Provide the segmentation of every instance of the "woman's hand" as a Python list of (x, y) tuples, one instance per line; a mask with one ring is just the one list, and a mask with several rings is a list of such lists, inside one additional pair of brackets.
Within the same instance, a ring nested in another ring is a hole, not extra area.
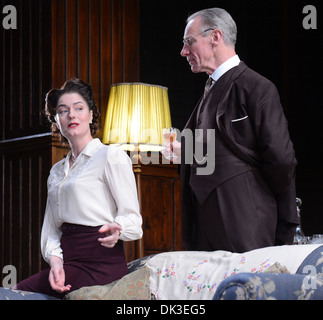
[(122, 229), (120, 225), (116, 223), (110, 223), (112, 224), (107, 224), (102, 226), (99, 230), (100, 233), (105, 233), (107, 236), (103, 238), (99, 238), (98, 241), (101, 242), (101, 245), (108, 248), (112, 248), (115, 246), (119, 239), (120, 234)]
[(49, 275), (49, 281), (51, 286), (54, 291), (61, 293), (68, 291), (71, 289), (71, 285), (66, 285), (65, 287), (65, 272), (63, 266), (63, 262), (59, 257), (53, 256), (52, 256), (49, 261), (50, 267), (51, 267)]

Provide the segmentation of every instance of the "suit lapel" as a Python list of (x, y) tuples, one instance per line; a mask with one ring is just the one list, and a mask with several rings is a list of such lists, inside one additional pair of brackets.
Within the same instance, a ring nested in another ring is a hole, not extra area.
[(219, 101), (217, 112), (217, 119), (221, 117), (225, 112), (229, 98), (230, 92), (234, 82), (240, 75), (242, 73), (248, 68), (245, 64), (244, 62), (240, 62), (239, 67), (235, 68), (230, 78), (230, 81), (227, 81), (226, 85), (222, 93), (221, 97)]
[(202, 103), (205, 107), (212, 106), (210, 107), (216, 106), (223, 98), (229, 87), (232, 83), (231, 79), (236, 77), (237, 71), (240, 66), (245, 66), (244, 63), (240, 63), (240, 64), (237, 68), (233, 68), (232, 71), (230, 70), (226, 73), (213, 85), (205, 99), (203, 99), (203, 95), (196, 105), (189, 119), (183, 129), (189, 128), (190, 129), (196, 129), (196, 124), (197, 114)]
[(245, 162), (253, 166), (258, 166), (257, 155), (248, 150), (244, 147), (237, 144), (234, 140), (233, 135), (231, 131), (231, 122), (230, 113), (228, 109), (230, 104), (229, 97), (230, 97), (231, 89), (235, 81), (248, 67), (242, 62), (235, 71), (231, 78), (233, 80), (228, 83), (226, 90), (225, 89), (223, 93), (219, 103), (216, 115), (216, 124), (222, 139), (235, 155)]
[(196, 126), (196, 119), (197, 113), (199, 109), (200, 104), (202, 103), (203, 97), (201, 97), (199, 101), (196, 105), (192, 112), (190, 117), (185, 126), (184, 125), (184, 129), (194, 129)]

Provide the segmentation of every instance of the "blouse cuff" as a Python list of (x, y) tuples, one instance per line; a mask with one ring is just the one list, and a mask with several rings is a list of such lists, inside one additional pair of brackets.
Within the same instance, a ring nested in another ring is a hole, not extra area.
[(136, 223), (132, 221), (129, 217), (127, 218), (120, 216), (119, 216), (113, 221), (118, 224), (122, 227), (122, 228), (120, 236), (120, 240), (127, 241), (131, 241), (140, 239), (142, 236), (142, 231), (141, 224), (138, 222)]
[(44, 259), (49, 265), (49, 261), (52, 256), (55, 256), (60, 258), (64, 262), (62, 250), (60, 249), (55, 249), (50, 252), (51, 253), (46, 253), (45, 257), (44, 255)]

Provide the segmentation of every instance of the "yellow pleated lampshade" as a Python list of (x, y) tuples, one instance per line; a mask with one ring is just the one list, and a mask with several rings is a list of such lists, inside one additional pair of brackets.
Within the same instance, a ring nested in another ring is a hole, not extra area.
[(163, 141), (162, 132), (163, 128), (171, 127), (171, 119), (168, 95), (168, 91), (166, 87), (141, 83), (119, 83), (111, 86), (109, 99), (103, 134), (103, 143), (122, 147), (123, 149), (132, 151), (136, 146), (142, 151), (161, 151)]

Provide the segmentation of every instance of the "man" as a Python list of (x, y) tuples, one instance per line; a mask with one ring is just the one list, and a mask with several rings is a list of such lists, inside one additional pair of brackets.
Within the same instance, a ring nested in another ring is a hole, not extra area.
[[(206, 72), (209, 76), (209, 87), (195, 108), (183, 131), (192, 130), (194, 139), (193, 144), (195, 148), (193, 161), (190, 165), (185, 158), (185, 150), (192, 141), (182, 137), (181, 159), (183, 244), (187, 250), (226, 250), (234, 252), (242, 252), (262, 247), (292, 243), (295, 227), (299, 223), (296, 210), (296, 200), (294, 174), (296, 163), (295, 155), (276, 87), (269, 81), (246, 66), (235, 53), (237, 27), (231, 16), (224, 9), (215, 8), (199, 11), (188, 18), (183, 40), (184, 44), (181, 55), (186, 58), (193, 73)], [(213, 169), (206, 174), (200, 172), (208, 165)], [(195, 151), (203, 149), (203, 154)]]

